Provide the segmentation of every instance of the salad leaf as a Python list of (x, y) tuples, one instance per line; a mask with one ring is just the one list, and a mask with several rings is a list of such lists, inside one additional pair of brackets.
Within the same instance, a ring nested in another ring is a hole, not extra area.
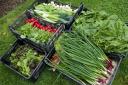
[(20, 33), (22, 38), (26, 38), (26, 37), (35, 42), (39, 43), (43, 43), (48, 41), (49, 39), (53, 34), (53, 33), (47, 31), (41, 30), (37, 28), (32, 26), (33, 25), (28, 23), (24, 25), (19, 28), (18, 29), (19, 34)]
[(23, 45), (19, 47), (16, 51), (12, 53), (10, 58), (9, 59), (11, 62), (11, 66), (12, 66), (24, 75), (26, 76), (30, 76), (33, 71), (39, 63), (40, 61), (41, 63), (41, 61), (44, 57), (44, 56), (38, 53), (34, 50), (32, 49), (27, 45)]
[(110, 15), (103, 11), (98, 12), (92, 11), (86, 11), (88, 12), (83, 12), (81, 16), (78, 18), (74, 24), (74, 30), (84, 30), (86, 32), (86, 36), (88, 36), (94, 43), (100, 47), (106, 52), (111, 52), (124, 53), (128, 51), (128, 28), (125, 24), (125, 23), (121, 21), (117, 15)]

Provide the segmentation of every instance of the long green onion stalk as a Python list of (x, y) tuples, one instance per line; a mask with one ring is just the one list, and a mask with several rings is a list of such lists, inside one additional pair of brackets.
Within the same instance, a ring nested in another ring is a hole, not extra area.
[(36, 6), (35, 5), (35, 10), (34, 8), (32, 12), (35, 12), (33, 13), (39, 16), (45, 20), (51, 23), (65, 23), (69, 22), (69, 21), (71, 17), (77, 10), (78, 9), (74, 10), (68, 5), (59, 5), (53, 2), (47, 4), (45, 3), (40, 4)]
[[(80, 30), (82, 31), (77, 30), (77, 31), (69, 33), (65, 33), (56, 41), (55, 46), (57, 53), (60, 57), (61, 61), (61, 64), (57, 65), (54, 64), (53, 66), (54, 66), (58, 69), (64, 72), (65, 73), (70, 75), (76, 79), (85, 83), (87, 82), (88, 83), (93, 85), (97, 84), (100, 85), (106, 83), (107, 80), (110, 74), (109, 74), (110, 72), (113, 67), (111, 60), (109, 59), (108, 58), (105, 54), (100, 48), (95, 45), (85, 36), (84, 31)], [(108, 68), (109, 65), (109, 70)], [(111, 69), (110, 68), (111, 66)]]

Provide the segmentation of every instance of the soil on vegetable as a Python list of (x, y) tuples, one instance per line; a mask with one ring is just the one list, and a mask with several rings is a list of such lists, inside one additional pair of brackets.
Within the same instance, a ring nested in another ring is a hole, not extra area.
[(11, 10), (16, 8), (19, 4), (24, 2), (26, 0), (0, 0), (0, 17), (2, 17), (2, 16), (7, 14), (8, 11), (12, 11)]

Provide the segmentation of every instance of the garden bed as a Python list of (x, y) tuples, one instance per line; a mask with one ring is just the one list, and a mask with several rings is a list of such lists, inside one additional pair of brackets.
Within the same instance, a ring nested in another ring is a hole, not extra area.
[(0, 0), (0, 17), (7, 14), (7, 12), (11, 10), (16, 8), (18, 4), (19, 5), (21, 3), (22, 3), (26, 0)]

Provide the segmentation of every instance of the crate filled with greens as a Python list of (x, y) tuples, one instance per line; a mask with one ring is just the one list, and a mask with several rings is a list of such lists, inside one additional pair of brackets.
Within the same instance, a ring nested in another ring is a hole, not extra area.
[(79, 4), (81, 5), (78, 7), (71, 7), (71, 5), (64, 4), (59, 2), (54, 2), (50, 0), (36, 0), (28, 10), (29, 11), (31, 15), (33, 15), (37, 17), (41, 20), (49, 22), (55, 24), (61, 24), (61, 23), (65, 24), (65, 28), (68, 29), (69, 29), (75, 20), (78, 15), (80, 14), (83, 9), (83, 4)]
[(33, 45), (29, 44), (28, 45), (25, 41), (21, 40), (17, 40), (10, 48), (1, 58), (1, 62), (6, 66), (12, 70), (16, 73), (25, 78), (26, 79), (37, 79), (41, 70), (45, 67), (45, 65), (44, 61), (45, 57), (48, 57), (49, 58), (49, 56), (47, 56), (47, 53), (45, 51), (35, 47)]
[(65, 75), (69, 77), (81, 85), (111, 85), (112, 82), (115, 76), (119, 66), (122, 60), (122, 55), (114, 53), (104, 53), (104, 51), (96, 45), (93, 43), (85, 36), (86, 32), (81, 30), (77, 30), (69, 33), (63, 33), (55, 43), (56, 55), (56, 59), (55, 57), (56, 62), (52, 62), (54, 61), (48, 59), (45, 61), (46, 63), (47, 64), (55, 69), (59, 70), (61, 72)]
[(19, 39), (23, 39), (27, 42), (32, 44), (37, 47), (40, 48), (47, 50), (51, 48), (53, 44), (52, 44), (62, 31), (64, 29), (64, 25), (55, 25), (48, 23), (46, 23), (37, 19), (37, 18), (31, 16), (31, 17), (29, 16), (27, 12), (25, 13), (18, 18), (17, 19), (13, 24), (9, 27), (13, 34)]

